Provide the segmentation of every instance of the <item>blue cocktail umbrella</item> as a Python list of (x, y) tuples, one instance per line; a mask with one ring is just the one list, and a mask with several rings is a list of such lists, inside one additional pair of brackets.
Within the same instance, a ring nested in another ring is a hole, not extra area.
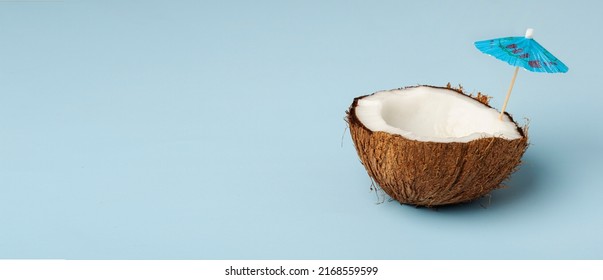
[(568, 67), (559, 60), (533, 39), (533, 29), (529, 28), (526, 32), (525, 37), (507, 37), (474, 42), (476, 47), (482, 52), (493, 56), (498, 59), (506, 62), (515, 67), (514, 74), (503, 106), (499, 117), (501, 120), (504, 113), (520, 67), (533, 72), (560, 73), (564, 73), (568, 71)]

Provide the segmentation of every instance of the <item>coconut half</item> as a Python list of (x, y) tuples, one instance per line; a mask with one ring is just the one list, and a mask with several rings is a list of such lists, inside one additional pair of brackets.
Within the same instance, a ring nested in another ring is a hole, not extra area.
[(461, 89), (455, 89), (449, 87), (418, 86), (380, 92), (355, 98), (346, 115), (352, 138), (361, 161), (370, 176), (388, 195), (402, 203), (423, 206), (434, 206), (459, 203), (476, 199), (501, 186), (502, 182), (517, 168), (528, 145), (527, 133), (507, 113), (500, 121), (499, 112), (489, 106), (487, 97), (479, 93), (475, 98), (466, 94)]

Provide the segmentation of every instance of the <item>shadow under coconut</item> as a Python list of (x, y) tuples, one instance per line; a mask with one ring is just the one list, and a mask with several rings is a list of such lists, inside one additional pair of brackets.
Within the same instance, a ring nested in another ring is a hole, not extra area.
[(510, 206), (522, 199), (528, 199), (538, 194), (541, 189), (538, 182), (547, 174), (545, 163), (527, 153), (522, 160), (523, 162), (517, 171), (501, 184), (507, 186), (496, 190), (481, 198), (470, 202), (453, 205), (441, 206), (432, 208), (418, 207), (429, 211), (451, 213), (457, 212), (476, 211), (480, 209), (490, 209)]

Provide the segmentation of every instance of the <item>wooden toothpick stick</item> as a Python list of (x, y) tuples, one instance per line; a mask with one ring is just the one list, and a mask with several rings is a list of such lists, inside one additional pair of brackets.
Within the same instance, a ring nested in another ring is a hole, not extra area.
[(503, 116), (509, 100), (514, 84), (518, 73), (519, 67), (518, 65), (515, 69), (513, 77), (511, 81), (510, 86), (507, 93), (506, 98), (503, 105), (501, 112), (499, 116), (499, 119), (502, 120)]

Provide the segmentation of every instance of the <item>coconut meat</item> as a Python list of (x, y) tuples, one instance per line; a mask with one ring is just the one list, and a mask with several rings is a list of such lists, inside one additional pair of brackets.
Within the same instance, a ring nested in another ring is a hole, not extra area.
[(421, 86), (417, 87), (378, 92), (366, 97), (359, 99), (355, 111), (356, 115), (361, 123), (371, 131), (381, 131), (393, 134), (397, 134), (412, 140), (436, 142), (467, 142), (481, 138), (490, 137), (499, 137), (510, 140), (521, 138), (516, 124), (505, 115), (501, 121), (499, 117), (499, 112), (466, 95), (448, 89)]

